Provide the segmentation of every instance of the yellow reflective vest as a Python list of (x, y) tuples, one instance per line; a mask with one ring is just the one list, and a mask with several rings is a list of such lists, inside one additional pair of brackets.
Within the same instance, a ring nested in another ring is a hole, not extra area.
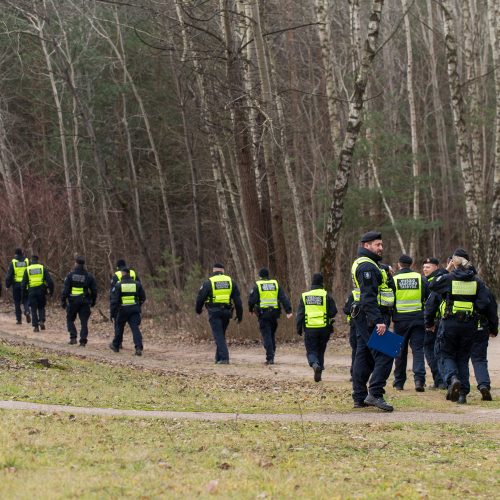
[(260, 305), (258, 306), (262, 309), (270, 308), (277, 309), (279, 308), (278, 302), (279, 286), (277, 280), (260, 280), (255, 282), (258, 288)]
[(121, 285), (121, 304), (125, 306), (130, 305), (135, 305), (136, 303), (137, 283), (133, 282), (134, 283), (123, 283), (122, 281)]
[(44, 276), (44, 266), (40, 264), (30, 264), (26, 269), (28, 276), (28, 287), (33, 288), (41, 286), (45, 283)]
[(17, 283), (21, 283), (23, 279), (24, 273), (29, 264), (29, 260), (26, 258), (22, 260), (13, 259), (12, 262), (14, 273), (14, 281)]
[(228, 276), (223, 274), (220, 274), (209, 277), (212, 287), (212, 298), (206, 301), (216, 304), (224, 304), (229, 305), (231, 301), (232, 285), (232, 279)]
[(315, 289), (302, 293), (302, 298), (305, 309), (305, 328), (322, 328), (327, 326), (327, 308), (326, 304), (327, 298), (327, 291), (323, 289)]
[(393, 307), (395, 298), (393, 290), (387, 285), (388, 279), (387, 271), (384, 269), (380, 269), (376, 262), (368, 257), (363, 256), (356, 259), (353, 263), (351, 270), (352, 279), (354, 287), (353, 292), (354, 302), (359, 302), (361, 294), (359, 284), (356, 275), (357, 269), (360, 264), (367, 262), (371, 263), (381, 272), (382, 278), (382, 282), (378, 287), (378, 292), (377, 301), (379, 306), (386, 307)]
[(418, 312), (423, 310), (422, 293), (422, 278), (420, 274), (415, 272), (404, 272), (394, 276), (394, 280), (396, 288), (395, 301), (396, 309), (398, 313), (405, 313)]

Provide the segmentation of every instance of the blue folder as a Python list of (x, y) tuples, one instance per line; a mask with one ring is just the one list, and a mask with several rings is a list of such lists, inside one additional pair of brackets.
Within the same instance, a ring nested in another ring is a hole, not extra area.
[(397, 357), (401, 349), (402, 344), (404, 339), (403, 337), (387, 329), (384, 335), (378, 335), (375, 327), (369, 339), (368, 347), (383, 353), (393, 358)]

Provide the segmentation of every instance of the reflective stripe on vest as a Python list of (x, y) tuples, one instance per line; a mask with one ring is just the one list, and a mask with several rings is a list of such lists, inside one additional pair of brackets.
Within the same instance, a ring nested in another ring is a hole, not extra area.
[[(117, 277), (118, 281), (121, 281), (122, 279), (122, 275), (123, 275), (122, 271), (119, 270), (114, 273)], [(136, 280), (136, 274), (134, 270), (130, 268), (129, 273), (130, 277), (134, 280)]]
[(477, 291), (477, 281), (464, 281), (452, 280), (452, 289), (451, 293), (453, 302), (452, 307), (452, 313), (463, 312), (469, 313), (473, 313), (474, 309), (474, 303), (472, 299), (471, 301), (465, 300), (457, 300), (452, 297), (457, 296), (470, 296), (475, 298)]
[(16, 259), (13, 259), (12, 262), (14, 273), (14, 281), (17, 283), (21, 283), (23, 279), (24, 273), (29, 264), (28, 258), (24, 258), (26, 259), (20, 261)]
[(44, 269), (43, 265), (39, 264), (32, 264), (27, 267), (28, 279), (28, 284), (29, 288), (32, 288), (40, 286), (44, 284)]
[(260, 280), (256, 282), (258, 288), (260, 301), (260, 309), (268, 308), (279, 309), (278, 300), (279, 286), (277, 280)]
[(393, 290), (387, 285), (388, 278), (386, 269), (380, 269), (376, 262), (367, 257), (360, 257), (354, 261), (351, 270), (352, 279), (354, 287), (352, 293), (355, 302), (359, 302), (361, 294), (359, 284), (356, 277), (356, 272), (359, 265), (366, 262), (373, 264), (381, 273), (382, 277), (382, 282), (378, 287), (377, 302), (379, 306), (389, 307), (393, 307), (395, 298)]
[(305, 328), (321, 328), (327, 326), (327, 309), (326, 305), (327, 291), (323, 289), (315, 289), (301, 294), (305, 309)]
[(220, 275), (216, 275), (209, 278), (212, 286), (212, 299), (207, 301), (216, 304), (224, 304), (229, 305), (232, 291), (232, 279), (226, 275), (222, 274)]
[(121, 301), (122, 305), (135, 305), (136, 303), (137, 284), (135, 283), (121, 283)]
[(77, 287), (72, 287), (71, 290), (71, 296), (79, 296), (83, 295), (85, 289)]
[(396, 292), (395, 296), (396, 300), (396, 308), (398, 313), (403, 313), (418, 312), (423, 310), (422, 297), (422, 279), (420, 274), (415, 272), (398, 274), (394, 278), (396, 288)]

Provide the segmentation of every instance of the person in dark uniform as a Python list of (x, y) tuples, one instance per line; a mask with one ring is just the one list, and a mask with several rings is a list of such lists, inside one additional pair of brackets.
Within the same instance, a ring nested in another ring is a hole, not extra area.
[(121, 268), (121, 280), (117, 282), (111, 290), (110, 299), (110, 315), (112, 320), (114, 320), (114, 338), (109, 347), (115, 352), (119, 352), (122, 344), (124, 328), (128, 322), (132, 332), (135, 349), (135, 355), (141, 356), (143, 352), (143, 346), (142, 335), (139, 327), (141, 322), (141, 306), (146, 301), (146, 296), (141, 283), (130, 276), (128, 267)]
[(239, 290), (237, 285), (230, 276), (226, 275), (223, 264), (219, 263), (214, 263), (211, 277), (202, 284), (199, 290), (196, 300), (195, 309), (197, 314), (202, 314), (203, 307), (207, 307), (209, 320), (216, 346), (215, 364), (229, 364), (229, 353), (226, 342), (225, 333), (232, 315), (233, 304), (236, 312), (236, 319), (239, 324), (242, 320), (243, 316), (243, 308)]
[(94, 277), (84, 267), (85, 261), (83, 257), (77, 256), (75, 259), (75, 268), (66, 276), (61, 296), (61, 307), (67, 311), (67, 328), (70, 335), (70, 339), (69, 344), (77, 344), (77, 331), (75, 325), (75, 321), (78, 314), (81, 324), (80, 335), (80, 346), (84, 347), (87, 343), (88, 331), (88, 323), (91, 313), (91, 307), (94, 307), (97, 299), (97, 286)]
[(25, 270), (22, 282), (23, 300), (27, 298), (31, 311), (33, 331), (38, 332), (45, 329), (46, 314), (45, 310), (47, 294), (52, 296), (54, 292), (54, 283), (47, 268), (38, 262), (38, 255), (33, 255), (30, 260), (30, 263)]
[(385, 411), (393, 411), (393, 407), (384, 400), (385, 386), (392, 369), (393, 359), (385, 354), (371, 349), (367, 345), (372, 332), (375, 328), (379, 336), (384, 334), (390, 322), (390, 309), (394, 303), (394, 292), (387, 284), (388, 277), (387, 273), (383, 273), (378, 264), (382, 258), (383, 248), (381, 232), (371, 231), (361, 236), (361, 246), (358, 250), (358, 257), (352, 265), (351, 272), (354, 288), (354, 302), (352, 310), (352, 315), (355, 325), (357, 337), (357, 346), (353, 370), (353, 392), (354, 408), (360, 408), (368, 406), (374, 406)]
[(288, 319), (292, 317), (292, 309), (290, 301), (283, 289), (279, 284), (277, 280), (269, 278), (269, 270), (265, 267), (260, 269), (258, 274), (259, 278), (250, 292), (248, 300), (248, 305), (250, 314), (256, 314), (258, 318), (260, 331), (262, 336), (263, 344), (266, 354), (266, 364), (270, 365), (274, 363), (276, 348), (276, 341), (275, 336), (278, 324), (278, 320), (281, 314), (281, 305), (284, 308)]
[(337, 308), (333, 299), (324, 288), (323, 277), (322, 273), (315, 273), (312, 277), (311, 287), (309, 291), (302, 293), (301, 299), (298, 304), (296, 320), (296, 331), (300, 337), (305, 331), (304, 340), (309, 366), (314, 370), (314, 382), (321, 382), (322, 371), (324, 371), (324, 356), (328, 342), (333, 331), (333, 326), (334, 318), (337, 313)]
[(425, 392), (425, 372), (424, 345), (425, 332), (424, 323), (424, 305), (429, 293), (427, 280), (418, 273), (411, 270), (413, 259), (407, 255), (401, 255), (398, 262), (399, 272), (394, 276), (395, 290), (395, 306), (393, 314), (394, 332), (404, 337), (402, 348), (395, 360), (394, 379), (393, 385), (395, 389), (402, 390), (406, 381), (406, 374), (408, 347), (411, 347), (413, 359), (413, 369), (415, 389), (418, 392)]
[[(487, 314), (480, 314), (478, 330), (474, 337), (471, 349), (471, 360), (477, 384), (477, 387), (481, 394), (484, 401), (492, 401), (491, 390), (491, 382), (488, 370), (487, 350), (490, 336), (495, 338), (498, 334), (498, 305), (495, 296), (488, 287), (487, 290), (490, 300), (487, 310)], [(489, 321), (493, 321), (492, 325)]]
[[(477, 331), (479, 314), (484, 314), (489, 324), (493, 325), (497, 320), (495, 312), (489, 310), (490, 298), (487, 289), (484, 284), (476, 275), (475, 271), (471, 265), (467, 252), (460, 247), (453, 253), (452, 262), (454, 269), (451, 273), (440, 276), (431, 282), (430, 288), (443, 298), (440, 306), (442, 317), (440, 325), (443, 338), (442, 352), (444, 361), (445, 378), (448, 388), (446, 399), (463, 404), (467, 403), (466, 396), (470, 392), (469, 369), (469, 362), (472, 344)], [(428, 318), (432, 318), (436, 311), (432, 311)]]
[(27, 296), (23, 300), (23, 295), (22, 282), (26, 268), (29, 264), (29, 260), (24, 255), (22, 249), (16, 247), (15, 251), (15, 255), (8, 267), (5, 282), (6, 289), (12, 288), (12, 293), (15, 306), (16, 324), (22, 324), (22, 312), (21, 304), (22, 304), (27, 323), (31, 323), (31, 318)]
[(343, 308), (343, 312), (346, 316), (346, 320), (349, 326), (349, 342), (351, 349), (351, 354), (350, 377), (350, 382), (352, 382), (352, 375), (355, 356), (357, 344), (356, 335), (356, 331), (354, 322), (351, 317), (351, 310), (354, 300), (353, 292), (351, 291), (348, 296), (344, 304)]
[(122, 277), (122, 272), (124, 268), (129, 269), (129, 275), (133, 280), (141, 282), (135, 270), (127, 266), (125, 259), (118, 259), (116, 263), (116, 272), (112, 275), (111, 280), (110, 289), (112, 289), (117, 282), (121, 281)]
[[(439, 389), (444, 389), (446, 388), (440, 366), (439, 348), (436, 354), (436, 339), (437, 335), (432, 331), (426, 329), (426, 334), (424, 340), (424, 354), (431, 371), (434, 383), (430, 388)], [(448, 271), (439, 267), (439, 260), (433, 256), (424, 260), (422, 266), (423, 274), (429, 283), (430, 283), (439, 276), (449, 273)], [(430, 307), (436, 310), (432, 302), (436, 300), (439, 307), (440, 299), (436, 294), (431, 293), (427, 300), (430, 301)], [(436, 326), (435, 331), (438, 332), (439, 313), (437, 318), (435, 318)]]

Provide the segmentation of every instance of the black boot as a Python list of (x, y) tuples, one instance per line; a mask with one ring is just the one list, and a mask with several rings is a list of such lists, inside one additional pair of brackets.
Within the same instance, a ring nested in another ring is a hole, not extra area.
[(314, 363), (312, 367), (314, 371), (314, 381), (317, 382), (321, 381), (321, 376), (322, 370), (319, 364), (315, 363)]
[(457, 376), (452, 376), (450, 384), (448, 388), (447, 396), (447, 400), (448, 399), (453, 402), (457, 402), (459, 398), (460, 395), (461, 383)]
[(376, 398), (370, 394), (365, 398), (364, 403), (369, 406), (373, 406), (385, 411), (390, 412), (394, 411), (393, 410), (393, 406), (389, 404), (382, 397)]

